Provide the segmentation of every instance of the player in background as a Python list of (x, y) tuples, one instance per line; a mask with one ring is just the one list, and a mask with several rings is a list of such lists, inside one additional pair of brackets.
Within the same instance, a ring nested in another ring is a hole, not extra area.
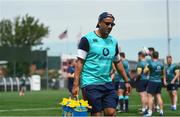
[(69, 65), (67, 69), (67, 75), (68, 85), (68, 89), (71, 96), (72, 96), (72, 90), (74, 79), (75, 63), (75, 60), (71, 59), (68, 61), (68, 63)]
[[(118, 108), (118, 112), (128, 112), (129, 108), (129, 95), (130, 94), (126, 93), (127, 88), (126, 90), (125, 83), (123, 77), (116, 72), (115, 75), (114, 79), (115, 87), (116, 90), (118, 95), (119, 103)], [(125, 56), (125, 53), (124, 52), (120, 52), (120, 55), (123, 66), (129, 79), (130, 82), (129, 68), (129, 64), (128, 61)]]
[(170, 56), (168, 56), (166, 57), (167, 65), (165, 69), (166, 71), (166, 75), (164, 79), (164, 85), (167, 86), (167, 90), (169, 94), (171, 101), (171, 108), (172, 110), (176, 110), (177, 108), (178, 94), (177, 96), (178, 84), (179, 83), (178, 80), (180, 73), (179, 75), (180, 70), (177, 65), (172, 63), (172, 57)]
[(160, 116), (163, 116), (164, 112), (163, 114), (163, 101), (161, 95), (162, 82), (161, 78), (162, 80), (164, 73), (164, 66), (162, 62), (160, 61), (159, 60), (159, 54), (156, 50), (152, 55), (152, 59), (149, 63), (147, 70), (145, 70), (145, 74), (147, 72), (149, 72), (150, 75), (147, 87), (147, 93), (148, 105), (148, 109), (147, 113), (144, 113), (144, 115), (145, 117), (150, 116), (152, 116), (153, 102), (153, 98), (154, 96), (157, 100), (158, 104), (160, 107)]
[(19, 96), (24, 96), (25, 95), (26, 85), (26, 81), (24, 76), (23, 76), (20, 81), (20, 89)]
[(147, 94), (146, 90), (148, 82), (148, 73), (145, 73), (146, 70), (148, 65), (147, 61), (145, 59), (146, 54), (144, 52), (140, 51), (138, 54), (138, 61), (136, 69), (137, 76), (136, 81), (136, 89), (140, 96), (141, 104), (142, 108), (141, 106), (141, 113), (144, 113), (146, 111), (147, 107)]
[[(146, 60), (149, 64), (151, 62), (152, 58), (153, 51), (154, 53), (155, 51), (154, 47), (147, 47), (149, 48), (144, 47), (143, 50), (145, 51), (146, 55)], [(153, 111), (155, 111), (159, 112), (159, 108), (160, 110), (158, 103), (157, 105), (157, 100), (155, 96), (153, 99)], [(149, 79), (149, 76), (148, 77)]]
[(178, 87), (180, 87), (180, 63), (178, 63), (177, 67), (179, 70), (179, 74), (178, 83), (179, 81)]

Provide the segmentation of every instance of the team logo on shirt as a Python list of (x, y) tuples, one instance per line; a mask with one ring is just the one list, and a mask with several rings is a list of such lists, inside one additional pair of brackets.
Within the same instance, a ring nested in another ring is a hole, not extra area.
[(157, 70), (161, 70), (161, 66), (157, 66)]
[(103, 55), (105, 56), (109, 55), (109, 50), (106, 48), (104, 48), (103, 51)]
[(98, 40), (97, 39), (93, 39), (93, 42), (98, 42)]

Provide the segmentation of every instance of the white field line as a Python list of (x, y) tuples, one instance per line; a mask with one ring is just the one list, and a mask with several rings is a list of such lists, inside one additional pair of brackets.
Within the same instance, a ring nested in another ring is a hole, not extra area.
[[(28, 109), (14, 109), (4, 110), (0, 110), (0, 112), (5, 112), (18, 111), (33, 111), (46, 110), (56, 110), (59, 108), (30, 108)], [(139, 104), (137, 105), (128, 105), (131, 107), (136, 107), (141, 106)], [(164, 104), (164, 106), (168, 106), (169, 105), (170, 107), (170, 104)], [(176, 104), (179, 105), (180, 105), (180, 104)]]
[[(142, 106), (139, 104), (135, 105), (128, 105), (131, 107)], [(172, 104), (162, 104), (165, 106), (170, 106)], [(178, 107), (180, 104), (177, 104)]]
[(27, 109), (14, 109), (4, 110), (0, 110), (0, 112), (4, 112), (13, 111), (33, 111), (46, 110), (57, 110), (59, 108), (29, 108)]

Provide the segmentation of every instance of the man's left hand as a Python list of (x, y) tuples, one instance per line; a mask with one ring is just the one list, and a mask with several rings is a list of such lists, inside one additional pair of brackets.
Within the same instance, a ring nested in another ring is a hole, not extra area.
[(126, 82), (125, 84), (126, 90), (126, 94), (130, 94), (130, 93), (132, 89), (132, 88), (129, 82)]

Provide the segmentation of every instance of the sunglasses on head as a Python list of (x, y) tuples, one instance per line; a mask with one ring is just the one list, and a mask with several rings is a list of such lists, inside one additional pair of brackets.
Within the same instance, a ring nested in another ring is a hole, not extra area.
[(107, 26), (111, 26), (111, 27), (115, 26), (115, 23), (108, 22), (104, 22), (105, 25)]

